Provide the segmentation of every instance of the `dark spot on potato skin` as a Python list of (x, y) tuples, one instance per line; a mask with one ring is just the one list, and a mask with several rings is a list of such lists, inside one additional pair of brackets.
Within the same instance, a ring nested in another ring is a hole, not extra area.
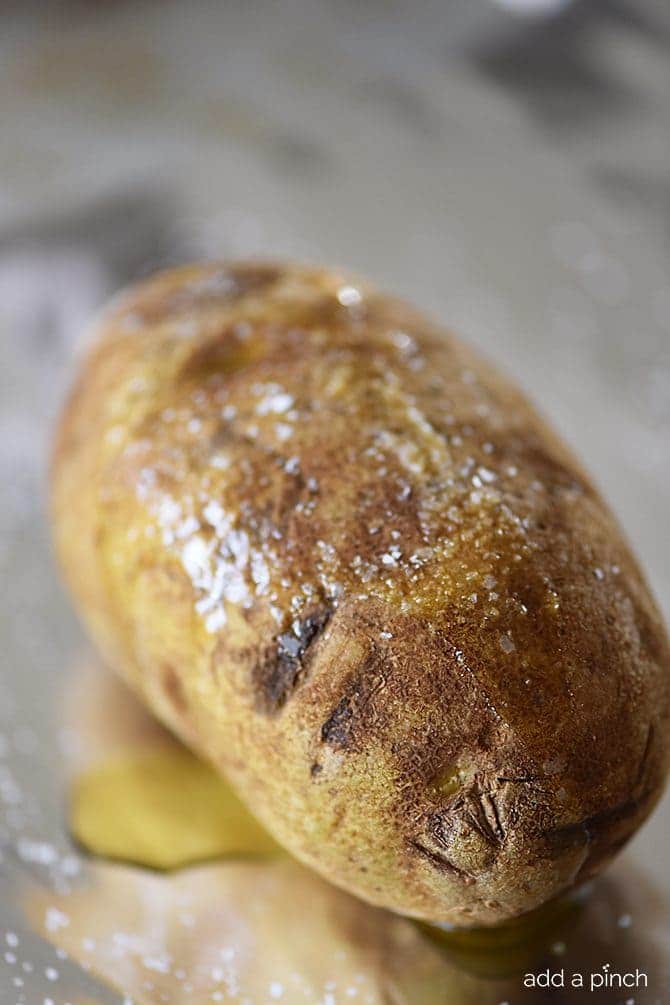
[[(486, 841), (494, 847), (502, 846), (506, 839), (506, 831), (504, 825), (498, 790), (493, 787), (486, 787), (482, 780), (476, 777), (473, 785), (462, 798), (462, 812), (471, 824)], [(461, 804), (455, 804), (461, 809)]]
[(181, 284), (165, 290), (159, 280), (151, 280), (137, 288), (137, 300), (132, 304), (132, 309), (145, 325), (155, 325), (192, 313), (194, 309), (231, 305), (250, 294), (257, 295), (267, 290), (278, 281), (282, 274), (281, 268), (273, 265), (249, 263), (238, 265), (222, 265), (209, 267), (191, 278), (186, 276)]
[(179, 373), (179, 380), (196, 384), (204, 382), (218, 375), (229, 378), (231, 374), (249, 367), (258, 360), (262, 347), (262, 343), (245, 341), (238, 339), (235, 325), (228, 325), (207, 341), (195, 346), (193, 351), (183, 364)]
[(475, 883), (475, 877), (455, 866), (446, 856), (431, 849), (418, 841), (412, 841), (409, 846), (425, 859), (429, 861), (434, 868), (460, 879), (467, 887)]
[(232, 263), (227, 266), (228, 272), (233, 279), (235, 284), (234, 296), (238, 298), (253, 292), (255, 294), (272, 286), (279, 280), (284, 271), (281, 266), (268, 263)]
[(181, 682), (177, 673), (173, 667), (169, 665), (165, 665), (162, 669), (162, 677), (161, 677), (163, 689), (168, 699), (175, 710), (178, 714), (183, 715), (188, 709), (188, 702)]
[(321, 737), (322, 741), (342, 750), (347, 748), (352, 727), (353, 710), (349, 698), (345, 697), (339, 702), (321, 728)]
[(252, 668), (252, 683), (257, 699), (258, 709), (266, 714), (275, 714), (279, 712), (294, 691), (305, 672), (315, 644), (324, 631), (332, 615), (332, 607), (324, 606), (313, 611), (303, 618), (294, 622), (292, 628), (277, 637)]
[[(471, 785), (453, 796), (443, 808), (429, 812), (425, 819), (422, 833), (412, 841), (415, 847), (426, 848), (447, 861), (455, 868), (474, 877), (492, 867), (505, 844), (506, 834), (503, 824), (502, 809), (498, 804), (496, 792), (486, 785), (482, 779), (476, 778)], [(464, 868), (460, 858), (464, 838), (470, 846), (468, 869)]]
[(323, 770), (322, 765), (315, 761), (310, 768), (310, 774), (312, 778), (316, 778)]
[(384, 703), (375, 701), (376, 695), (387, 685), (388, 673), (384, 663), (384, 656), (375, 646), (371, 646), (367, 655), (354, 672), (344, 679), (341, 690), (341, 697), (333, 707), (320, 728), (320, 741), (337, 750), (353, 750), (370, 739), (383, 728), (386, 717)]
[(598, 850), (603, 837), (607, 838), (607, 854), (610, 854), (613, 847), (611, 833), (613, 829), (621, 827), (624, 832), (616, 846), (623, 844), (631, 835), (633, 828), (632, 822), (655, 792), (649, 791), (577, 822), (550, 831), (546, 836), (547, 845), (553, 853), (559, 853), (567, 848), (588, 844), (592, 847), (587, 861), (597, 860), (600, 856)]

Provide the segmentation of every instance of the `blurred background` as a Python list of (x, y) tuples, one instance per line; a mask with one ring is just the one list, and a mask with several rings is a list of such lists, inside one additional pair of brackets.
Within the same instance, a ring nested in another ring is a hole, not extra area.
[[(16, 901), (16, 877), (28, 872), (49, 890), (64, 887), (82, 867), (65, 834), (61, 761), (70, 738), (56, 715), (64, 672), (82, 640), (52, 566), (44, 507), (50, 431), (93, 314), (116, 288), (166, 264), (196, 257), (281, 256), (348, 266), (426, 308), (516, 376), (585, 461), (639, 553), (662, 608), (670, 616), (670, 10), (665, 0), (252, 0), (7, 2), (0, 11), (0, 564), (4, 589), (0, 615), (0, 939), (0, 1002), (121, 1001), (119, 995), (92, 985), (71, 960), (58, 963), (79, 996), (61, 998), (45, 972), (55, 965), (49, 942), (30, 935)], [(658, 894), (670, 897), (670, 806), (667, 799), (626, 855)], [(636, 1001), (670, 1002), (670, 982), (660, 968), (652, 996)], [(15, 939), (30, 945), (30, 968), (20, 967)], [(657, 933), (670, 957), (667, 910)]]

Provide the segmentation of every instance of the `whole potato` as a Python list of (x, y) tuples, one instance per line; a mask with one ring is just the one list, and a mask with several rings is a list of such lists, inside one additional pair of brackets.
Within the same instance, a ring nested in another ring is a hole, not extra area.
[(647, 816), (660, 793), (668, 762), (670, 651), (659, 614), (617, 525), (578, 464), (516, 387), (418, 311), (339, 271), (270, 264), (206, 264), (168, 271), (119, 296), (106, 311), (60, 424), (53, 464), (53, 512), (57, 551), (80, 610), (100, 650), (176, 733), (225, 772), (263, 823), (294, 854), (334, 882), (371, 902), (418, 918), (461, 925), (494, 923), (529, 910), (595, 873)]

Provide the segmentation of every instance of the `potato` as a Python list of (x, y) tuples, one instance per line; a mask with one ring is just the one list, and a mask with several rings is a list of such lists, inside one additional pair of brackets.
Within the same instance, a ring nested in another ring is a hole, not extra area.
[(168, 271), (119, 296), (105, 312), (60, 423), (53, 460), (53, 515), (57, 551), (78, 607), (102, 653), (171, 729), (224, 772), (268, 830), (305, 864), (372, 903), (433, 923), (492, 924), (530, 910), (594, 874), (628, 839), (657, 801), (668, 765), (669, 647), (657, 608), (616, 523), (578, 464), (515, 386), (416, 310), (339, 271), (270, 264), (205, 264)]

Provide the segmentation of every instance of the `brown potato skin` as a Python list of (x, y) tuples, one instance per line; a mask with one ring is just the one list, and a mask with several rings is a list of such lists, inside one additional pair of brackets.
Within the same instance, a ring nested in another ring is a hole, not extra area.
[(576, 461), (515, 386), (421, 313), (342, 272), (286, 265), (212, 263), (167, 271), (118, 296), (106, 311), (60, 422), (53, 460), (53, 522), (58, 555), (79, 609), (98, 647), (169, 727), (226, 773), (263, 823), (293, 853), (337, 884), (380, 906), (430, 921), (466, 925), (495, 923), (529, 910), (594, 874), (633, 833), (658, 799), (669, 762), (670, 653), (658, 610), (616, 523)]

